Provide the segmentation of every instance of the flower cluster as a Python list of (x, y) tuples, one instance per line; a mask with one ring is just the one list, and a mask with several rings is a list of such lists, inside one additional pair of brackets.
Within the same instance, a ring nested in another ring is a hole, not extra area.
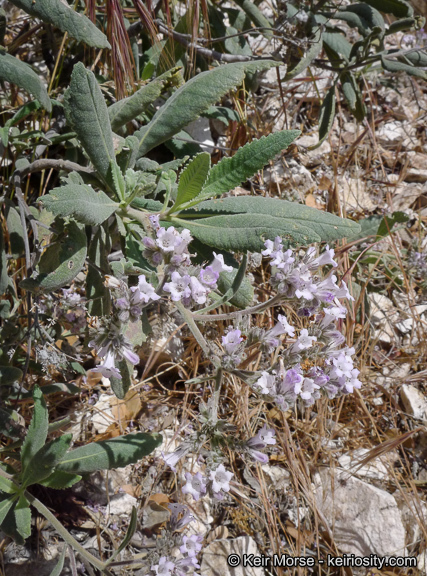
[(115, 377), (121, 380), (122, 377), (117, 367), (118, 362), (125, 359), (134, 365), (138, 363), (139, 359), (138, 355), (133, 352), (132, 346), (121, 332), (121, 327), (119, 323), (111, 322), (103, 326), (102, 324), (98, 329), (94, 339), (89, 342), (89, 346), (95, 348), (99, 357), (103, 359), (103, 363), (91, 370), (101, 373), (104, 377), (109, 378)]
[(354, 388), (360, 388), (361, 383), (358, 379), (359, 372), (353, 365), (354, 348), (339, 348), (344, 342), (344, 337), (335, 324), (346, 316), (346, 309), (340, 302), (341, 298), (353, 299), (344, 281), (338, 287), (336, 275), (330, 273), (325, 279), (317, 274), (319, 268), (326, 265), (338, 266), (334, 259), (334, 251), (327, 246), (325, 252), (317, 258), (315, 248), (309, 248), (300, 260), (292, 251), (283, 247), (281, 239), (277, 237), (274, 242), (268, 240), (265, 244), (266, 248), (262, 253), (271, 259), (272, 271), (271, 282), (280, 292), (296, 302), (298, 306), (298, 316), (309, 319), (309, 327), (300, 329), (297, 335), (296, 328), (290, 324), (285, 315), (278, 315), (278, 324), (259, 339), (270, 348), (279, 345), (278, 336), (286, 334), (289, 345), (281, 355), (279, 366), (269, 370), (264, 370), (253, 384), (253, 389), (274, 402), (285, 411), (300, 397), (306, 405), (310, 405), (321, 396), (322, 390), (330, 398), (343, 394), (353, 392)]
[(224, 271), (231, 271), (233, 267), (225, 265), (223, 256), (215, 254), (213, 262), (209, 266), (196, 268), (191, 265), (191, 255), (188, 250), (188, 246), (192, 239), (188, 229), (183, 229), (180, 233), (172, 226), (165, 228), (160, 226), (157, 219), (151, 219), (152, 223), (156, 231), (156, 238), (144, 237), (142, 241), (145, 247), (144, 256), (151, 262), (156, 265), (163, 263), (167, 264), (166, 270), (170, 280), (163, 285), (164, 291), (170, 294), (173, 302), (181, 301), (187, 308), (193, 304), (204, 304), (210, 291), (216, 289), (219, 274)]

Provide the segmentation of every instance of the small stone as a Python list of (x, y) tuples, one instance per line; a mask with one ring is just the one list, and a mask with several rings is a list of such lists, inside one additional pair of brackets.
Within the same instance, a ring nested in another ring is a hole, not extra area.
[(121, 515), (130, 516), (132, 512), (132, 508), (137, 506), (137, 499), (129, 494), (125, 493), (120, 493), (122, 494), (117, 494), (111, 497), (109, 502), (109, 506), (108, 510), (111, 515)]
[(369, 478), (379, 480), (383, 480), (389, 477), (387, 468), (383, 462), (378, 458), (375, 459), (364, 465), (359, 468), (358, 464), (370, 450), (362, 448), (357, 450), (356, 450), (350, 454), (348, 453), (342, 455), (338, 460), (341, 467), (346, 470), (350, 470), (359, 477)]
[(413, 385), (405, 384), (401, 387), (400, 395), (401, 399), (406, 411), (407, 412), (416, 418), (427, 420), (427, 401), (425, 395)]
[(406, 556), (405, 541), (406, 535), (400, 512), (395, 499), (391, 494), (354, 477), (347, 472), (327, 468), (322, 470), (315, 478), (315, 495), (317, 505), (325, 516), (333, 533), (333, 537), (340, 550), (345, 553), (353, 553), (358, 556), (368, 556), (372, 553), (382, 556)]
[(259, 550), (254, 540), (249, 536), (242, 536), (237, 538), (228, 540), (226, 539), (216, 540), (207, 546), (203, 553), (200, 572), (202, 576), (264, 576), (265, 573), (262, 567), (243, 566), (241, 561), (240, 565), (233, 567), (228, 564), (227, 560), (230, 555), (236, 555), (242, 558), (244, 554), (249, 555), (253, 554), (255, 558), (260, 556)]

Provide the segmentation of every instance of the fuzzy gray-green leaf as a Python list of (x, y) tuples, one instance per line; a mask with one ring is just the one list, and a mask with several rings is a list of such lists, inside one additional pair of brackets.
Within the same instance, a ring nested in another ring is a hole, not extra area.
[(87, 241), (85, 231), (81, 229), (75, 222), (71, 221), (66, 228), (66, 234), (62, 235), (58, 240), (49, 246), (41, 256), (39, 264), (39, 275), (35, 278), (28, 278), (20, 282), (20, 286), (24, 289), (35, 293), (52, 291), (62, 287), (70, 283), (77, 275), (84, 266), (87, 252)]
[(173, 68), (141, 88), (132, 95), (117, 102), (108, 107), (108, 111), (112, 129), (114, 132), (118, 129), (134, 119), (144, 111), (148, 105), (154, 102), (161, 94), (164, 89), (166, 83), (177, 74), (180, 68)]
[(382, 54), (381, 60), (383, 67), (386, 71), (394, 73), (403, 72), (427, 80), (427, 72), (410, 64), (407, 64), (383, 55)]
[(102, 191), (96, 192), (91, 186), (83, 184), (67, 184), (54, 189), (47, 195), (42, 197), (41, 201), (44, 207), (56, 216), (72, 216), (78, 221), (90, 225), (100, 225), (115, 212), (119, 205), (112, 200)]
[(51, 475), (57, 464), (61, 461), (68, 450), (73, 436), (69, 434), (58, 437), (46, 444), (35, 453), (33, 457), (24, 467), (22, 477), (22, 483), (25, 488), (32, 484), (38, 483)]
[(199, 195), (205, 183), (209, 173), (210, 167), (210, 153), (204, 152), (195, 156), (184, 169), (181, 173), (178, 185), (177, 197), (174, 205), (171, 211), (174, 211), (181, 205), (192, 200)]
[(276, 132), (258, 140), (254, 140), (238, 150), (234, 156), (222, 160), (212, 168), (207, 181), (199, 196), (187, 205), (190, 206), (197, 204), (202, 201), (211, 198), (222, 195), (233, 189), (247, 179), (251, 177), (278, 154), (289, 146), (301, 133), (297, 130)]
[(399, 18), (413, 17), (414, 11), (412, 6), (404, 0), (364, 0), (365, 3), (384, 13), (390, 13)]
[(124, 467), (129, 464), (133, 463), (148, 455), (163, 442), (161, 434), (132, 433), (110, 440), (97, 442), (93, 442), (69, 452), (57, 467), (58, 470), (62, 470), (69, 473), (81, 474), (90, 473), (99, 470), (103, 470)]
[(156, 146), (168, 140), (219, 100), (232, 89), (238, 86), (243, 82), (246, 73), (266, 70), (274, 66), (278, 66), (279, 62), (266, 60), (261, 61), (227, 64), (199, 74), (190, 80), (175, 92), (157, 112), (149, 123), (134, 134), (140, 141), (139, 154), (143, 155)]
[(73, 129), (76, 133), (91, 161), (102, 177), (107, 180), (111, 162), (115, 162), (115, 155), (113, 143), (113, 137), (107, 107), (98, 83), (93, 73), (86, 69), (80, 61), (74, 67), (72, 74), (70, 86), (65, 94), (65, 110), (67, 119)]
[(319, 141), (313, 148), (320, 146), (323, 141), (327, 138), (332, 127), (335, 116), (335, 106), (336, 102), (335, 95), (335, 83), (328, 91), (324, 99), (320, 110), (319, 125)]
[[(263, 248), (265, 239), (273, 239), (277, 236), (289, 237), (295, 242), (305, 245), (318, 241), (330, 241), (355, 234), (360, 228), (357, 223), (296, 203), (277, 199), (258, 197), (230, 197), (201, 203), (196, 210), (180, 213), (179, 218), (172, 218), (172, 223), (188, 228), (193, 236), (207, 244), (224, 250), (247, 251), (257, 251)], [(195, 215), (200, 216), (196, 220)]]
[(42, 485), (49, 488), (58, 489), (65, 489), (71, 487), (82, 479), (81, 475), (71, 474), (63, 471), (55, 470), (49, 477), (39, 482)]
[(51, 103), (46, 89), (38, 74), (27, 64), (7, 53), (0, 47), (0, 79), (17, 85), (37, 98), (42, 106), (50, 113), (52, 109)]
[(42, 391), (36, 386), (33, 391), (34, 407), (33, 416), (29, 426), (27, 434), (22, 446), (21, 453), (21, 461), (23, 469), (27, 467), (35, 455), (44, 445), (46, 441), (48, 430), (48, 412)]
[(309, 48), (305, 56), (300, 59), (297, 64), (286, 73), (285, 82), (294, 78), (309, 66), (312, 62), (320, 53), (322, 49), (323, 45), (322, 32), (320, 27), (316, 27), (313, 31), (313, 38), (310, 42)]
[(83, 42), (89, 46), (100, 48), (111, 48), (106, 36), (85, 16), (78, 13), (63, 0), (11, 0), (11, 2), (32, 16), (40, 19), (49, 24), (53, 24), (80, 42)]

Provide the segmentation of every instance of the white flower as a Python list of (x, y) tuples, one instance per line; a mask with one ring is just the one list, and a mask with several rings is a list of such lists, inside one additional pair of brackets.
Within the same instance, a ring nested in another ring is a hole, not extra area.
[(190, 558), (196, 557), (202, 548), (202, 544), (203, 536), (199, 536), (194, 534), (189, 537), (185, 535), (183, 537), (183, 545), (180, 547), (180, 551), (182, 554), (187, 553)]
[(326, 314), (334, 317), (335, 318), (345, 318), (347, 313), (346, 309), (343, 307), (339, 306), (335, 306), (333, 307), (325, 308), (323, 309), (325, 313)]
[(190, 276), (185, 273), (182, 277), (177, 271), (173, 271), (171, 275), (172, 282), (164, 284), (164, 290), (171, 293), (171, 297), (173, 301), (178, 301), (182, 298), (187, 298), (191, 296), (191, 290), (189, 286), (190, 280)]
[(186, 484), (183, 486), (182, 491), (183, 494), (190, 494), (193, 496), (194, 500), (198, 501), (202, 495), (206, 493), (206, 487), (205, 480), (201, 473), (197, 472), (193, 477), (188, 471), (185, 475), (186, 477)]
[(191, 293), (192, 298), (196, 303), (201, 304), (205, 303), (207, 298), (206, 295), (207, 291), (205, 287), (201, 284), (197, 278), (191, 275), (190, 281)]
[(315, 384), (313, 380), (309, 378), (304, 378), (304, 379), (300, 393), (301, 398), (305, 400), (310, 400), (314, 391), (320, 388), (320, 386), (316, 384)]
[(340, 354), (338, 357), (333, 359), (334, 370), (335, 374), (339, 377), (344, 376), (351, 377), (351, 372), (353, 369), (353, 363), (352, 359), (344, 354)]
[(216, 470), (210, 472), (210, 479), (212, 482), (212, 488), (214, 493), (220, 493), (221, 491), (225, 492), (229, 492), (230, 488), (229, 483), (234, 474), (226, 470), (223, 464), (220, 464)]
[[(155, 301), (160, 299), (160, 296), (156, 294), (154, 287), (146, 281), (145, 275), (139, 275), (138, 278), (138, 287), (139, 293), (137, 296), (140, 301), (144, 301), (144, 303), (148, 303), (151, 300)], [(131, 290), (133, 292), (137, 291), (134, 286)]]
[(100, 372), (104, 377), (109, 378), (115, 377), (116, 378), (121, 379), (122, 377), (119, 370), (115, 366), (115, 356), (112, 351), (108, 351), (104, 359), (104, 362), (91, 370), (95, 372)]
[(228, 354), (232, 354), (237, 347), (243, 340), (241, 337), (241, 332), (238, 328), (234, 330), (230, 330), (225, 336), (222, 336), (222, 342)]
[(300, 335), (297, 341), (293, 346), (297, 351), (305, 349), (312, 347), (312, 343), (313, 341), (317, 341), (317, 337), (308, 335), (308, 330), (306, 329), (302, 329), (300, 333)]
[(157, 231), (157, 236), (156, 245), (160, 248), (165, 252), (173, 252), (175, 247), (179, 245), (182, 241), (178, 234), (173, 226), (171, 226), (167, 229), (161, 226)]
[(325, 252), (323, 253), (311, 263), (310, 268), (318, 268), (318, 267), (330, 264), (334, 267), (336, 267), (339, 265), (333, 259), (335, 253), (334, 249), (329, 249), (329, 245), (326, 245)]
[(156, 565), (152, 565), (151, 568), (156, 574), (158, 576), (171, 576), (172, 572), (175, 568), (175, 564), (167, 559), (168, 558), (164, 556), (162, 557), (161, 557), (158, 564)]
[(225, 271), (230, 272), (234, 269), (232, 268), (234, 267), (225, 265), (224, 260), (224, 258), (222, 254), (217, 254), (213, 251), (214, 259), (213, 261), (210, 265), (211, 267), (214, 271), (219, 273)]
[(259, 392), (263, 394), (270, 394), (272, 393), (275, 380), (275, 377), (269, 374), (268, 372), (264, 371), (261, 376), (254, 384), (254, 386), (260, 388)]
[(278, 315), (278, 320), (280, 324), (283, 328), (283, 333), (285, 333), (292, 337), (296, 336), (295, 335), (295, 328), (288, 323), (286, 316), (282, 315)]
[(272, 445), (276, 444), (275, 434), (275, 430), (273, 429), (268, 429), (265, 424), (258, 433), (259, 438), (267, 445)]

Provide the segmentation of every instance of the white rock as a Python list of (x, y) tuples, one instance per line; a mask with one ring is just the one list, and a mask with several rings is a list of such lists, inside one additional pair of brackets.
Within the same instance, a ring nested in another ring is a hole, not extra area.
[(418, 555), (417, 560), (417, 567), (420, 574), (427, 576), (427, 550), (426, 550), (422, 552), (422, 553)]
[(356, 211), (358, 212), (367, 210), (368, 211), (373, 211), (378, 205), (378, 203), (374, 202), (372, 192), (368, 190), (366, 184), (363, 179), (355, 178), (344, 179), (341, 181), (342, 191), (342, 198), (347, 210)]
[(137, 505), (137, 499), (129, 494), (127, 493), (120, 493), (110, 497), (108, 510), (111, 515), (123, 515), (130, 516), (133, 507)]
[(112, 396), (108, 394), (101, 394), (96, 402), (93, 407), (93, 413), (92, 417), (90, 421), (93, 426), (95, 432), (99, 434), (104, 433), (107, 429), (114, 421), (114, 416), (113, 418), (110, 402)]
[(202, 559), (200, 572), (202, 576), (264, 576), (264, 569), (260, 567), (243, 567), (241, 563), (238, 567), (230, 567), (227, 562), (227, 559), (230, 554), (236, 554), (242, 558), (244, 554), (257, 556), (261, 555), (254, 540), (249, 536), (242, 536), (237, 538), (228, 540), (224, 539), (214, 541), (205, 548)]
[(388, 478), (388, 470), (384, 463), (378, 458), (372, 460), (364, 466), (358, 467), (357, 463), (361, 461), (365, 455), (370, 451), (366, 449), (362, 448), (351, 453), (343, 454), (338, 460), (341, 467), (346, 470), (351, 470), (352, 473), (360, 477), (382, 480)]
[(266, 484), (276, 491), (283, 490), (289, 487), (290, 481), (290, 473), (286, 470), (278, 466), (274, 466), (269, 464), (265, 464), (261, 466)]
[(395, 499), (391, 494), (358, 479), (343, 471), (328, 469), (323, 469), (315, 478), (316, 483), (315, 494), (317, 505), (327, 519), (335, 541), (342, 552), (347, 553), (353, 553), (359, 556), (367, 556), (372, 553), (382, 556), (406, 556), (405, 531), (400, 512)]
[(427, 400), (424, 394), (413, 385), (404, 384), (401, 389), (400, 393), (401, 399), (407, 412), (415, 417), (415, 418), (427, 420)]
[(427, 155), (414, 152), (408, 152), (407, 157), (408, 167), (404, 179), (406, 182), (410, 182), (425, 183), (427, 180)]
[(395, 338), (394, 325), (398, 319), (398, 314), (391, 300), (382, 294), (377, 293), (373, 293), (368, 295), (371, 307), (371, 313), (370, 320), (372, 324), (376, 329), (374, 334), (376, 338), (383, 342), (390, 343)]

